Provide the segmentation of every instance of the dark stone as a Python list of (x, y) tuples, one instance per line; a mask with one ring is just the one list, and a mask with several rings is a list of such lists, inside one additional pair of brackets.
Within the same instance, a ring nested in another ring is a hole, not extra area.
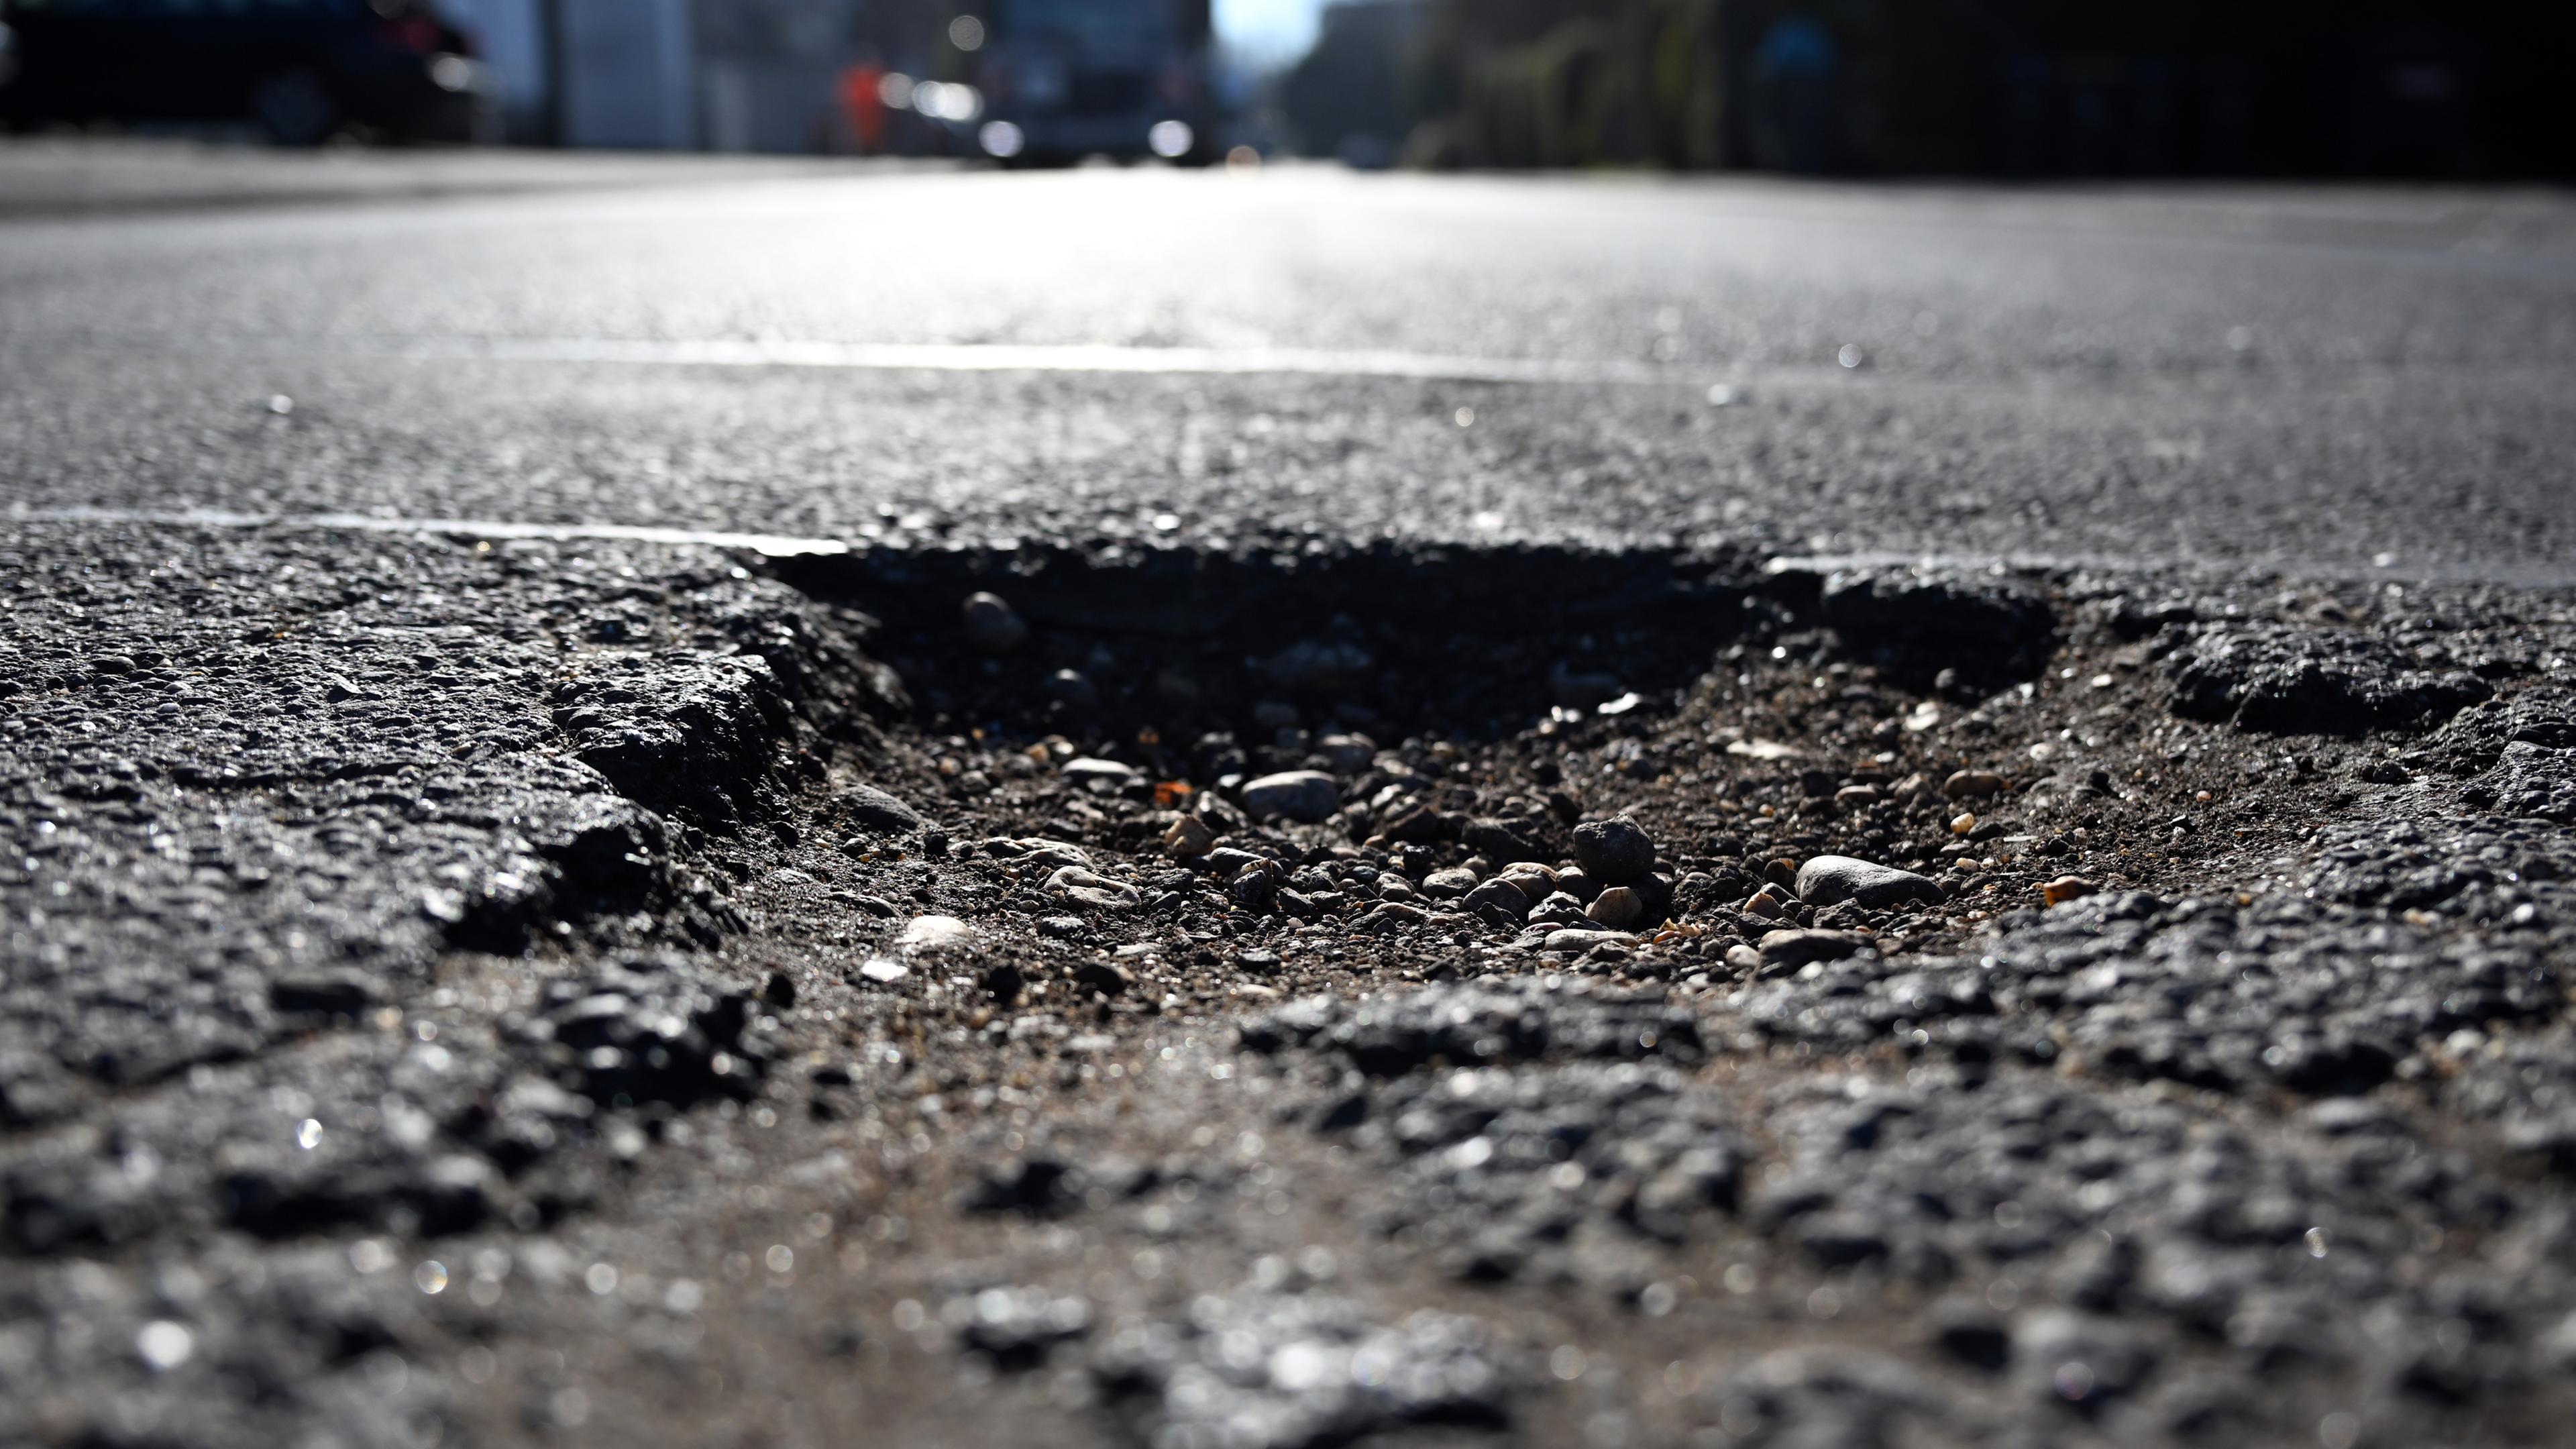
[(1609, 820), (1588, 822), (1574, 828), (1574, 853), (1585, 874), (1605, 885), (1624, 885), (1652, 871), (1657, 856), (1654, 843), (1639, 826), (1625, 816)]
[(839, 798), (839, 802), (852, 820), (861, 827), (883, 833), (900, 833), (915, 829), (923, 825), (923, 817), (904, 802), (889, 793), (871, 786), (861, 784), (848, 787)]

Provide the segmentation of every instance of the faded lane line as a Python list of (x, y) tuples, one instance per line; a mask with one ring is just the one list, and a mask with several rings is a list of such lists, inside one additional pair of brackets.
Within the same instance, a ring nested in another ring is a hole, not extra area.
[(1705, 387), (1742, 380), (1734, 375), (1609, 359), (1514, 359), (1402, 352), (1288, 348), (1149, 347), (1112, 345), (855, 343), (810, 340), (505, 338), (245, 339), (240, 345), (200, 348), (230, 355), (353, 356), (445, 361), (531, 361), (653, 366), (985, 373), (1013, 372), (1246, 376), (1281, 375), (1524, 384)]
[(270, 528), (297, 531), (437, 534), (490, 539), (602, 539), (747, 550), (771, 558), (841, 555), (850, 552), (849, 544), (839, 540), (707, 530), (609, 524), (556, 525), (484, 520), (390, 518), (348, 514), (262, 515), (213, 510), (164, 511), (76, 508), (45, 510), (13, 509), (0, 517), (8, 522), (126, 523), (248, 529)]

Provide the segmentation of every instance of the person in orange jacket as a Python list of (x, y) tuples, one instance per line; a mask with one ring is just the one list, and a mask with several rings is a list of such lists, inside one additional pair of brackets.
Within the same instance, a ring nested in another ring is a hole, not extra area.
[(848, 130), (861, 154), (874, 155), (884, 149), (886, 118), (881, 88), (886, 72), (882, 65), (869, 61), (844, 68), (839, 81), (839, 94)]

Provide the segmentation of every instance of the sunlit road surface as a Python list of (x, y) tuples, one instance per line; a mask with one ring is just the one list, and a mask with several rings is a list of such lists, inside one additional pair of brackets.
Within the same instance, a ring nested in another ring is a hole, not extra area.
[(2576, 356), (2576, 205), (2541, 194), (2348, 189), (2013, 190), (1605, 177), (1428, 177), (1280, 166), (1256, 173), (1095, 170), (1044, 176), (637, 157), (223, 157), (211, 183), (157, 152), (84, 151), (81, 208), (49, 206), (40, 152), (0, 156), (20, 203), (0, 226), (0, 506), (639, 525), (833, 539), (1138, 533), (1182, 543), (1277, 534), (1732, 542), (1783, 551), (1937, 553), (2546, 580), (2569, 572), (2569, 381)]

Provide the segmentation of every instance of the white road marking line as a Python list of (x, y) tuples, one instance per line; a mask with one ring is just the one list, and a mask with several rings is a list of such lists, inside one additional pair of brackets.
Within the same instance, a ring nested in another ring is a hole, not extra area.
[(299, 531), (397, 533), (426, 533), (487, 539), (604, 539), (743, 550), (774, 558), (849, 554), (851, 545), (839, 540), (695, 529), (609, 524), (543, 524), (487, 520), (393, 518), (351, 514), (264, 515), (212, 510), (168, 511), (74, 508), (46, 510), (14, 509), (0, 516), (8, 522), (74, 522), (127, 523), (249, 529), (269, 528)]

